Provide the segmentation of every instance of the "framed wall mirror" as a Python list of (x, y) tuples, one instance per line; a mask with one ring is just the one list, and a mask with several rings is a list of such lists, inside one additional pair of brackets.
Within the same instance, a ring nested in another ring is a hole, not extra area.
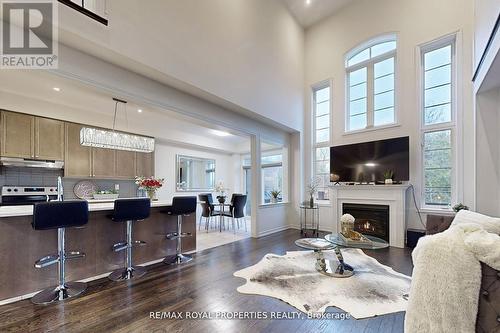
[(212, 191), (215, 186), (215, 168), (216, 164), (214, 159), (210, 159), (195, 157), (180, 155), (176, 155), (176, 187), (177, 191)]

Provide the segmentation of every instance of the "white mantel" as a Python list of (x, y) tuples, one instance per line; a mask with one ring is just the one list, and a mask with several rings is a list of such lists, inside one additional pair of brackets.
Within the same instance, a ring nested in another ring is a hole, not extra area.
[(391, 246), (403, 248), (405, 245), (406, 219), (407, 214), (406, 197), (406, 191), (410, 185), (336, 185), (330, 187), (330, 197), (332, 204), (333, 221), (337, 221), (337, 230), (340, 230), (339, 220), (342, 215), (342, 204), (347, 203), (361, 204), (384, 205), (389, 206), (389, 242)]

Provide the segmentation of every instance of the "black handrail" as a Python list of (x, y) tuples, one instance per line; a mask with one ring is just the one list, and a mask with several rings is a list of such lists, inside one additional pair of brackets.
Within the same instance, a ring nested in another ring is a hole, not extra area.
[(61, 3), (97, 21), (102, 24), (106, 25), (107, 27), (109, 21), (105, 18), (89, 10), (84, 7), (84, 0), (82, 0), (82, 5), (78, 5), (78, 4), (70, 0), (57, 0)]

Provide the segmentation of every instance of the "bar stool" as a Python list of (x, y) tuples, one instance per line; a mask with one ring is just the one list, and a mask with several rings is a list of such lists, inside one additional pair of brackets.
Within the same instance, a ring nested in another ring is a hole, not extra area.
[(170, 240), (176, 240), (176, 255), (174, 256), (166, 257), (163, 262), (167, 264), (180, 264), (188, 262), (194, 259), (188, 255), (182, 254), (181, 239), (186, 237), (190, 237), (193, 235), (190, 233), (182, 233), (182, 217), (187, 216), (191, 214), (196, 212), (197, 199), (193, 196), (183, 196), (181, 197), (174, 197), (171, 205), (163, 212), (172, 216), (177, 216), (177, 228), (176, 232), (173, 232), (166, 235), (166, 238)]
[(65, 277), (65, 261), (69, 259), (81, 258), (85, 256), (84, 252), (74, 251), (65, 252), (65, 229), (72, 227), (80, 227), (88, 224), (88, 203), (85, 201), (56, 201), (50, 202), (38, 203), (34, 204), (32, 226), (34, 230), (45, 230), (58, 229), (58, 254), (50, 255), (44, 257), (35, 262), (35, 268), (43, 268), (58, 263), (58, 277), (59, 281), (57, 286), (48, 288), (36, 294), (31, 300), (35, 304), (47, 304), (58, 300), (62, 300), (79, 295), (84, 292), (87, 286), (86, 283), (78, 282), (66, 282)]
[(124, 241), (114, 244), (112, 248), (114, 252), (118, 252), (126, 250), (126, 267), (115, 270), (109, 275), (109, 279), (113, 281), (118, 281), (141, 277), (147, 272), (145, 268), (141, 266), (136, 266), (132, 265), (132, 247), (147, 244), (143, 241), (137, 240), (132, 240), (132, 224), (135, 222), (146, 219), (150, 216), (150, 212), (151, 206), (149, 198), (132, 198), (130, 199), (118, 199), (114, 201), (114, 209), (113, 214), (108, 217), (117, 222), (126, 222), (126, 241)]

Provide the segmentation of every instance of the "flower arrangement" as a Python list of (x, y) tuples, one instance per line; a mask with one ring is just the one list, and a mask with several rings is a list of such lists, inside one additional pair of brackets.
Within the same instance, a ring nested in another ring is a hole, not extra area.
[(153, 201), (157, 190), (163, 186), (164, 180), (163, 178), (156, 179), (153, 177), (148, 178), (140, 177), (136, 177), (135, 182), (137, 186), (138, 184), (139, 189), (142, 189), (146, 191), (148, 196)]
[(224, 203), (226, 198), (225, 191), (226, 193), (227, 188), (225, 188), (225, 187), (222, 180), (218, 182), (214, 190), (220, 194), (216, 197), (220, 203)]
[(310, 182), (306, 187), (306, 190), (310, 197), (309, 203), (312, 208), (314, 204), (314, 195), (317, 191), (319, 187), (321, 182), (321, 178), (317, 177), (316, 178), (312, 178)]

